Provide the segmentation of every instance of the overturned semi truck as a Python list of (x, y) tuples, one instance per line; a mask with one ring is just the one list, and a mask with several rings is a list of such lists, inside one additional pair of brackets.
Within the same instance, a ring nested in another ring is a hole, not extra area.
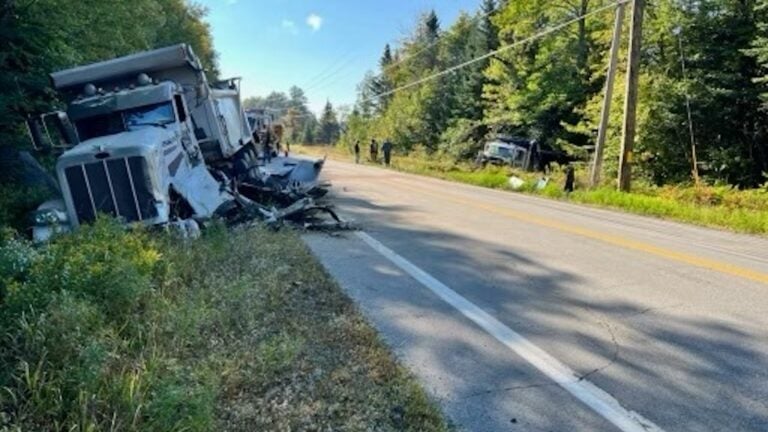
[[(186, 227), (218, 215), (224, 216), (243, 207), (257, 208), (264, 217), (273, 217), (278, 209), (268, 209), (248, 197), (263, 197), (265, 192), (301, 191), (305, 194), (316, 193), (322, 161), (310, 161), (285, 157), (266, 160), (259, 155), (259, 135), (252, 130), (241, 105), (239, 78), (210, 83), (198, 58), (187, 44), (181, 44), (51, 73), (52, 84), (66, 104), (66, 110), (42, 115), (27, 122), (28, 130), (35, 147), (57, 151), (56, 175), (62, 196), (40, 206), (34, 217), (33, 237), (38, 241), (93, 221), (100, 214), (111, 215), (126, 222), (153, 225), (173, 224)], [(240, 184), (248, 187), (245, 193), (240, 192)], [(294, 192), (294, 199), (306, 198)]]

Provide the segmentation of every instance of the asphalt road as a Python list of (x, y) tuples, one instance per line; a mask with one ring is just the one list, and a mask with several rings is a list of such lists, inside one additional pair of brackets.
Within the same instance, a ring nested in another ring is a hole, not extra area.
[[(320, 234), (307, 235), (306, 241), (328, 269), (354, 299), (404, 364), (410, 368), (461, 431), (571, 431), (654, 430), (677, 431), (768, 431), (768, 240), (464, 185), (329, 160), (324, 174), (331, 182), (340, 213), (358, 223), (367, 235), (398, 257), (394, 261), (357, 234), (349, 233), (336, 237)], [(624, 428), (602, 409), (599, 400), (611, 400), (635, 422)], [(573, 373), (572, 380), (562, 380), (547, 358)], [(493, 328), (499, 328), (524, 341), (506, 343)], [(580, 391), (597, 393), (596, 403)], [(490, 328), (482, 325), (483, 320), (497, 322)], [(450, 289), (449, 300), (439, 290)]]

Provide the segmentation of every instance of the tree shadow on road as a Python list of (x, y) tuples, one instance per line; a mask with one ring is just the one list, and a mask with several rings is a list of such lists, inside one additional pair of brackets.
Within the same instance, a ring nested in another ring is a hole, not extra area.
[[(768, 430), (768, 351), (764, 332), (682, 312), (677, 307), (653, 308), (638, 302), (606, 300), (598, 296), (585, 297), (574, 285), (586, 283), (583, 276), (528, 257), (524, 246), (492, 244), (440, 230), (426, 229), (400, 217), (401, 210), (415, 211), (407, 206), (385, 206), (345, 195), (339, 198), (339, 208), (372, 235), (443, 282), (607, 392), (615, 396), (627, 408), (638, 412), (669, 430)], [(457, 312), (448, 307), (435, 309), (433, 295), (426, 290), (398, 299), (375, 290), (366, 291), (367, 304), (400, 311), (404, 318), (384, 324), (388, 342), (402, 358), (417, 357), (437, 370), (447, 371), (458, 378), (435, 391), (444, 402), (458, 410), (474, 397), (483, 397), (490, 430), (509, 429), (508, 419), (493, 419), (492, 414), (517, 403), (516, 394), (554, 387), (553, 391), (563, 391), (543, 375), (531, 372), (532, 368), (505, 348), (481, 348), (467, 342), (466, 334), (456, 335), (449, 331)], [(448, 332), (420, 331), (414, 320), (426, 315), (447, 326)], [(541, 418), (535, 427), (556, 430), (563, 424), (554, 406), (549, 418)], [(519, 409), (534, 409), (533, 403), (546, 403), (546, 392), (525, 401), (521, 397)], [(486, 349), (487, 355), (480, 359), (461, 354)], [(484, 336), (481, 330), (473, 327), (478, 339)]]

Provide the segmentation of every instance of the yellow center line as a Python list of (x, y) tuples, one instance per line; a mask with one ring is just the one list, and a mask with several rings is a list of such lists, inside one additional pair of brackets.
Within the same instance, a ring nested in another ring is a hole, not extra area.
[(605, 233), (518, 211), (496, 206), (480, 201), (443, 192), (437, 193), (425, 188), (411, 186), (392, 179), (377, 179), (377, 182), (389, 183), (393, 186), (438, 199), (472, 207), (520, 221), (599, 241), (626, 249), (638, 251), (657, 256), (670, 260), (721, 273), (757, 282), (768, 284), (768, 274), (732, 264), (677, 251), (624, 237)]

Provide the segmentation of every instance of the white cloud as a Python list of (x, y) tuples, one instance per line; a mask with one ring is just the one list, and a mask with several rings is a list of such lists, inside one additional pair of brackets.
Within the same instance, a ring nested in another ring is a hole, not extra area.
[(281, 23), (282, 28), (294, 34), (295, 34), (299, 31), (298, 30), (294, 21), (283, 19)]
[(307, 17), (306, 22), (309, 27), (314, 31), (318, 31), (321, 27), (323, 23), (323, 18), (320, 16), (314, 13), (312, 13)]

